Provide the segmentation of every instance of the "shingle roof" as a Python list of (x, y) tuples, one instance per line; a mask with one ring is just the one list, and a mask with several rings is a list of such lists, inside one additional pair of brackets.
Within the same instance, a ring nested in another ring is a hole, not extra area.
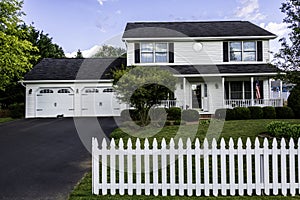
[(218, 21), (200, 22), (194, 21), (196, 22), (143, 22), (127, 23), (124, 34), (123, 35), (123, 39), (130, 38), (151, 38), (184, 37), (222, 37), (245, 36), (265, 36), (276, 37), (276, 35), (250, 22), (246, 21)]
[[(46, 58), (39, 63), (29, 72), (25, 75), (24, 80), (91, 80), (108, 79), (112, 79), (112, 74), (111, 70), (116, 68), (120, 68), (122, 65), (126, 66), (126, 58), (105, 58), (93, 59), (95, 58), (87, 59), (66, 59), (56, 59)], [(241, 73), (239, 74), (257, 73), (258, 75), (261, 73), (274, 73), (278, 71), (273, 67), (267, 64), (227, 64), (225, 65), (172, 65), (162, 67), (169, 67), (178, 74), (186, 75), (189, 74), (234, 74)]]
[(189, 65), (184, 65), (168, 66), (177, 72), (179, 74), (185, 75), (188, 74), (252, 74), (269, 73), (275, 73), (279, 71), (274, 67), (268, 64), (228, 64), (224, 65), (193, 65), (195, 66)]
[(122, 65), (126, 66), (126, 58), (91, 58), (83, 59), (67, 58), (59, 59), (45, 58), (40, 62), (29, 72), (25, 75), (24, 80), (85, 80), (112, 79), (111, 70), (116, 67), (121, 67)]

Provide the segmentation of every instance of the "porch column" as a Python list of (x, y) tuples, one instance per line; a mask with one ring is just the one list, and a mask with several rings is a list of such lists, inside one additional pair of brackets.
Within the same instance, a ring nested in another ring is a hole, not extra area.
[(272, 79), (269, 78), (269, 86), (268, 84), (269, 88), (269, 99), (273, 99), (272, 90)]
[(223, 103), (222, 101), (223, 105), (223, 108), (225, 108), (225, 77), (222, 77), (222, 89)]
[(282, 94), (283, 90), (282, 92), (283, 87), (283, 83), (280, 79), (280, 92), (279, 90), (280, 103), (281, 105), (279, 106), (283, 106), (283, 101)]
[(183, 92), (184, 96), (183, 103), (183, 108), (185, 111), (186, 107), (186, 78), (183, 78)]
[(251, 77), (251, 106), (255, 105), (254, 104), (254, 85), (253, 87), (254, 81), (254, 77)]

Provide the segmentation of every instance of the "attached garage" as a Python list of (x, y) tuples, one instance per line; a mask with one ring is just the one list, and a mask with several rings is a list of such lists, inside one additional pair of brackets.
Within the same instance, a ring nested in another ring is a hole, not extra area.
[(116, 95), (112, 87), (112, 69), (117, 68), (122, 66), (126, 66), (126, 59), (121, 58), (113, 59), (112, 58), (106, 59), (67, 59), (44, 59), (39, 63), (27, 74), (22, 82), (26, 87), (26, 118), (42, 118), (62, 116), (67, 117), (74, 117), (115, 116), (119, 116), (122, 110), (126, 108), (126, 105), (121, 103), (117, 100)]

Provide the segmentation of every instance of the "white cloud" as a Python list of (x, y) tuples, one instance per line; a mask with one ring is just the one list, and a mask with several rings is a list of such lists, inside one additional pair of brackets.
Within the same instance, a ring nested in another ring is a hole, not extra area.
[[(96, 45), (91, 48), (86, 50), (81, 51), (84, 58), (89, 58), (96, 54), (101, 47), (100, 45)], [(66, 52), (66, 57), (71, 58), (72, 58), (76, 57), (77, 53), (77, 51), (73, 51), (75, 52), (67, 53)]]
[(266, 16), (261, 13), (260, 13), (258, 0), (239, 0), (240, 7), (239, 5), (237, 8), (235, 14), (236, 17), (247, 20), (256, 21), (262, 20), (266, 18)]
[[(265, 29), (278, 36), (275, 40), (271, 40), (270, 43), (270, 51), (273, 53), (277, 53), (281, 47), (281, 42), (280, 44), (279, 39), (283, 37), (288, 38), (289, 29), (288, 29), (286, 24), (285, 23), (281, 23), (269, 22), (268, 24), (262, 23), (261, 22), (260, 27), (264, 28)], [(273, 54), (271, 54), (271, 62), (273, 59)], [(288, 39), (287, 41), (289, 41)]]
[(105, 1), (108, 1), (106, 0), (97, 0), (100, 5), (103, 5)]

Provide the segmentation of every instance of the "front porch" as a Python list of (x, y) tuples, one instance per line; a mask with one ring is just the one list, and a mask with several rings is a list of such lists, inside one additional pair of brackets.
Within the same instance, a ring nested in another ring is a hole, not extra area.
[(283, 100), (281, 99), (245, 99), (233, 99), (231, 100), (225, 100), (225, 104), (224, 108), (244, 107), (257, 106), (261, 107), (270, 106), (275, 107), (279, 107), (283, 106)]

